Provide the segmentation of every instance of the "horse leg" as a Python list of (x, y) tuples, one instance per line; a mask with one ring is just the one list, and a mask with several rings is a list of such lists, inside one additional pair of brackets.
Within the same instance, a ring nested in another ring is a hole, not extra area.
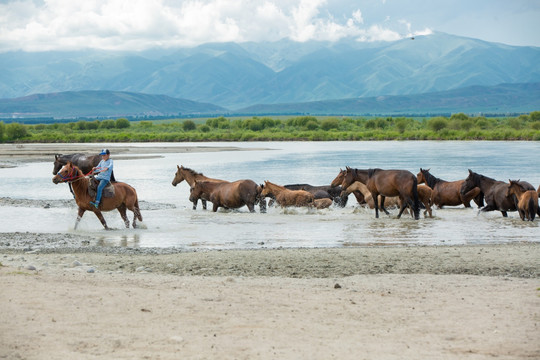
[(138, 217), (140, 220), (140, 214), (137, 208), (136, 207), (133, 211), (134, 215), (132, 224), (133, 228), (137, 228), (137, 224), (136, 221)]
[(424, 204), (426, 208), (426, 210), (424, 212), (424, 217), (426, 217), (426, 213), (429, 213), (429, 217), (431, 218), (433, 217), (432, 215), (432, 211), (430, 201), (428, 200), (427, 204)]
[(86, 210), (79, 207), (78, 211), (78, 215), (75, 223), (74, 230), (76, 230), (82, 217)]
[(380, 194), (381, 199), (381, 203), (380, 205), (381, 211), (382, 209), (385, 213), (385, 214), (389, 215), (390, 213), (385, 209), (384, 204), (385, 200), (385, 196), (381, 195)]
[(126, 214), (126, 206), (127, 205), (123, 204), (121, 206), (117, 208), (118, 212), (120, 213), (121, 217), (123, 220), (125, 224), (126, 228), (129, 228), (129, 221)]
[(198, 200), (194, 200), (196, 201), (193, 201), (193, 208), (192, 206), (193, 210), (196, 210)]
[(372, 199), (374, 200), (374, 204), (376, 216), (376, 218), (379, 218), (378, 203), (378, 195), (373, 196), (375, 195), (372, 192)]
[(259, 200), (259, 203), (260, 213), (266, 213), (266, 199), (263, 197), (262, 196)]
[(503, 217), (508, 217), (508, 215), (506, 211), (501, 211)]
[(398, 220), (400, 218), (405, 209), (409, 206), (411, 206), (411, 216), (414, 216), (413, 206), (409, 204), (409, 202), (404, 199), (401, 199), (401, 203), (400, 210), (397, 216)]
[(213, 212), (217, 212), (217, 211), (219, 207), (218, 203), (216, 202), (217, 203), (213, 203)]
[[(202, 204), (203, 208), (203, 210), (207, 210), (207, 201), (203, 199), (201, 199)], [(196, 206), (196, 205), (197, 204), (193, 205)]]
[(106, 222), (101, 212), (102, 211), (100, 211), (96, 209), (94, 212), (106, 230), (110, 230), (106, 223)]

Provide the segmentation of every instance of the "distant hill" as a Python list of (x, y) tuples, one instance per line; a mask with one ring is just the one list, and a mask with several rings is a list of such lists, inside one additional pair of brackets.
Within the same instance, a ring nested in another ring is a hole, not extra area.
[(454, 90), (413, 95), (397, 96), (383, 96), (321, 101), (301, 103), (277, 104), (269, 104), (257, 105), (237, 110), (237, 112), (255, 115), (272, 114), (303, 114), (326, 115), (374, 114), (379, 115), (392, 115), (413, 114), (417, 115), (448, 114), (462, 112), (471, 114), (476, 113), (500, 114), (511, 113), (527, 113), (540, 110), (540, 83), (528, 83), (526, 84), (502, 84), (494, 86), (472, 86)]
[(256, 104), (292, 103), (351, 98), (414, 94), (453, 90), (471, 86), (491, 86), (503, 83), (525, 83), (540, 82), (540, 48), (511, 46), (441, 33), (390, 42), (359, 42), (349, 38), (334, 42), (311, 42), (299, 43), (288, 40), (256, 43), (211, 43), (191, 48), (157, 49), (141, 52), (114, 52), (91, 50), (68, 52), (0, 52), (0, 98), (16, 98), (28, 95), (91, 90), (155, 94), (163, 94), (175, 98), (215, 104), (230, 109), (244, 108)]
[(402, 96), (383, 96), (296, 103), (272, 104), (264, 104), (233, 110), (210, 104), (172, 98), (168, 96), (106, 91), (87, 91), (41, 94), (12, 99), (0, 99), (0, 118), (42, 118), (47, 117), (59, 119), (65, 118), (122, 117), (196, 116), (245, 115), (288, 115), (301, 114), (326, 115), (420, 115), (448, 114), (462, 112), (470, 114), (478, 113), (491, 114), (524, 113), (540, 110), (540, 82), (523, 84), (502, 84), (494, 86), (474, 86), (448, 91)]
[(194, 115), (202, 113), (207, 114), (219, 114), (227, 111), (219, 106), (182, 99), (178, 99), (163, 95), (152, 95), (126, 92), (104, 91), (74, 91), (66, 92), (33, 95), (12, 99), (0, 99), (0, 118), (21, 117), (28, 118), (43, 117), (66, 118), (89, 117), (112, 117), (133, 116), (137, 117), (171, 115), (177, 116)]

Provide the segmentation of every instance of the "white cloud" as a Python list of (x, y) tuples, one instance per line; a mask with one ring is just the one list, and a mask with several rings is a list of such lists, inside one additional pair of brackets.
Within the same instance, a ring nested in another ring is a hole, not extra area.
[[(296, 41), (323, 40), (335, 41), (345, 37), (354, 37), (362, 41), (391, 40), (399, 39), (401, 35), (390, 27), (404, 25), (390, 22), (366, 25), (362, 10), (356, 9), (345, 17), (331, 14), (326, 0), (185, 0), (181, 1), (169, 0), (9, 0), (0, 5), (0, 51), (19, 50), (36, 51), (40, 50), (94, 48), (122, 50), (140, 50), (153, 47), (192, 46), (207, 42), (275, 41), (285, 37)], [(411, 25), (407, 24), (407, 33), (411, 32)]]

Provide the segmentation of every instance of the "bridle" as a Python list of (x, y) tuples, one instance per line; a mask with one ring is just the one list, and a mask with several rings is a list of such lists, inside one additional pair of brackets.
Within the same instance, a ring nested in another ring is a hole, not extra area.
[(69, 173), (67, 176), (63, 176), (60, 172), (56, 174), (62, 179), (61, 183), (62, 182), (70, 184), (83, 178), (84, 178), (92, 173), (92, 171), (85, 175), (80, 175), (76, 174), (76, 171), (74, 167), (72, 167)]

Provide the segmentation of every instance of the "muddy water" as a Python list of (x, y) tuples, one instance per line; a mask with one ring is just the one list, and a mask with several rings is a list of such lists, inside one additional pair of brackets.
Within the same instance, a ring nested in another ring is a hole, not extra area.
[(341, 168), (348, 166), (360, 168), (374, 167), (407, 169), (416, 174), (420, 167), (429, 168), (435, 176), (448, 180), (465, 179), (468, 169), (500, 180), (517, 179), (527, 180), (537, 187), (540, 182), (539, 144), (533, 142), (285, 142), (204, 144), (210, 146), (235, 146), (245, 148), (266, 148), (266, 150), (213, 152), (165, 153), (150, 159), (124, 158), (115, 160), (116, 178), (137, 188), (144, 220), (142, 229), (125, 229), (117, 211), (105, 214), (107, 222), (114, 230), (105, 232), (94, 214), (86, 213), (78, 229), (73, 230), (76, 214), (75, 204), (65, 184), (52, 184), (52, 162), (23, 163), (16, 167), (0, 169), (0, 233), (18, 232), (75, 234), (88, 235), (94, 245), (138, 247), (170, 247), (190, 249), (205, 249), (303, 247), (335, 247), (373, 245), (449, 245), (539, 241), (538, 220), (533, 223), (523, 222), (515, 212), (504, 218), (497, 212), (479, 214), (476, 208), (454, 207), (434, 210), (434, 218), (422, 218), (417, 222), (406, 216), (396, 220), (396, 209), (392, 215), (375, 219), (373, 210), (360, 208), (352, 195), (346, 207), (320, 210), (270, 208), (266, 214), (250, 213), (245, 207), (236, 211), (202, 211), (201, 206), (194, 212), (188, 199), (189, 187), (185, 182), (173, 187), (171, 183), (178, 164), (192, 168), (209, 176), (228, 180), (251, 179), (259, 183), (268, 180), (279, 184), (306, 183), (317, 185), (329, 184)]

